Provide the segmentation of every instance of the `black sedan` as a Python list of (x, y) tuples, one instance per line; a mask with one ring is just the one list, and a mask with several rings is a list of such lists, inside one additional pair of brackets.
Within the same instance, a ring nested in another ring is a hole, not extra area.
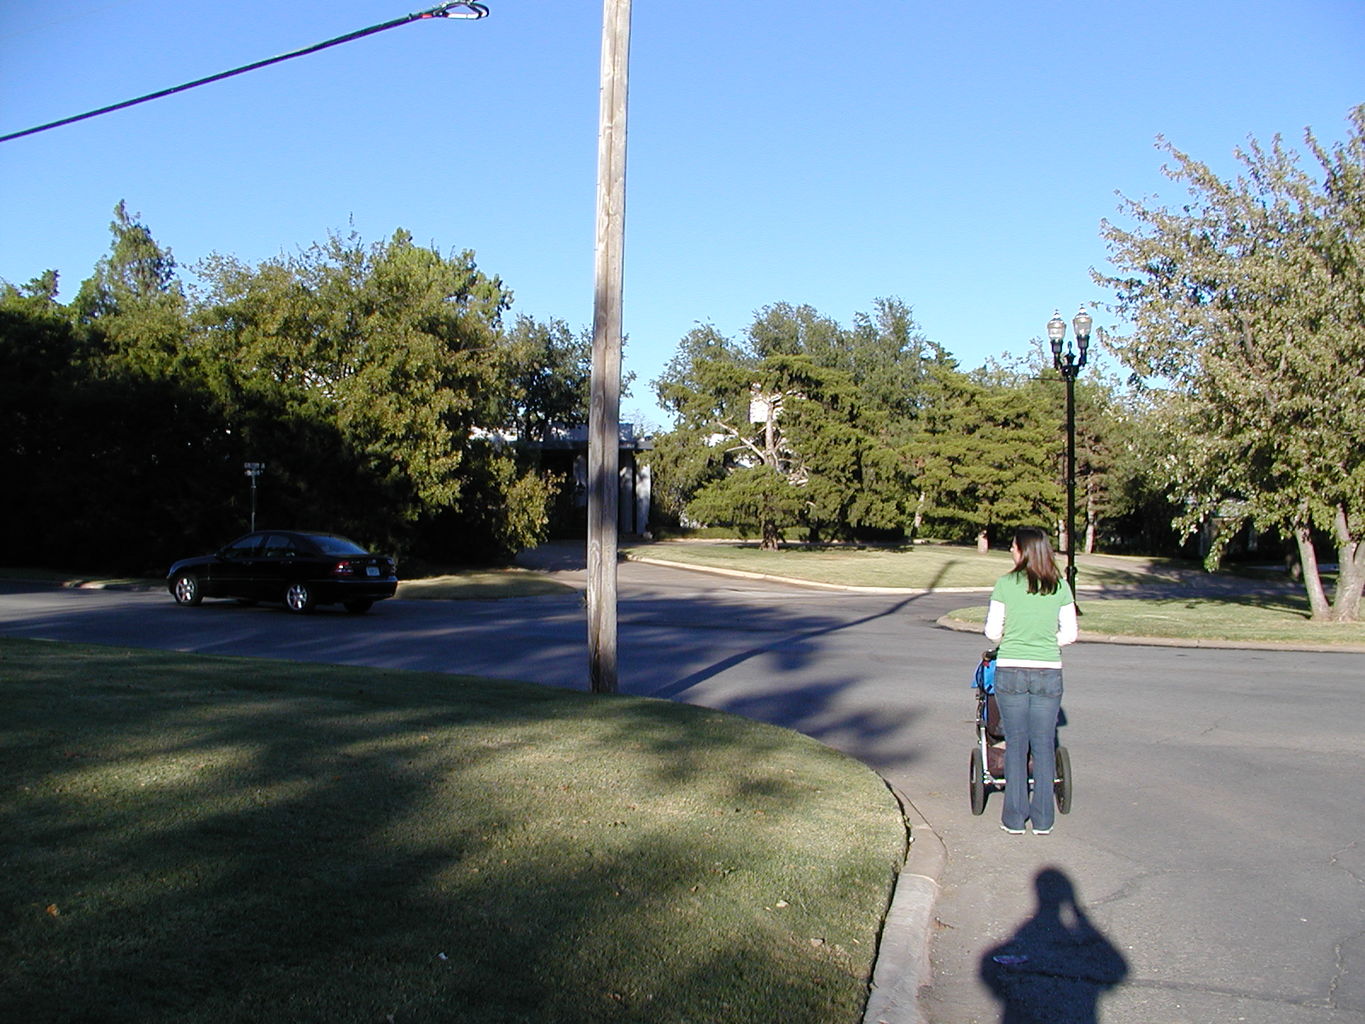
[(395, 562), (389, 557), (372, 554), (351, 540), (334, 534), (308, 531), (262, 530), (240, 537), (214, 554), (174, 562), (167, 575), (168, 589), (180, 605), (198, 606), (205, 597), (235, 598), (242, 601), (282, 601), (287, 609), (296, 613), (309, 613), (318, 604), (341, 604), (349, 612), (358, 614), (367, 611), (375, 601), (394, 596), (397, 582)]

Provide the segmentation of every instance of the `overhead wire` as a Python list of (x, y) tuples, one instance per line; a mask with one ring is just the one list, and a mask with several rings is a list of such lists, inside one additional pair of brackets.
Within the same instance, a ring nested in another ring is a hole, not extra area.
[(487, 5), (476, 0), (455, 0), (432, 8), (356, 31), (322, 42), (169, 88), (41, 125), (0, 136), (0, 143), (6, 142), (117, 111), (257, 70), (287, 60), (306, 55), (372, 35), (416, 21), (437, 18), (450, 18), (460, 20), (477, 20), (487, 16), (489, 12)]

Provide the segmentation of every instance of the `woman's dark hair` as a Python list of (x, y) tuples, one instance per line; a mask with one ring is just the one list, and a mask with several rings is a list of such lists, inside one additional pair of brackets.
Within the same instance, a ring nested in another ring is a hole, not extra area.
[(1057, 591), (1061, 576), (1047, 534), (1041, 529), (1034, 527), (1020, 527), (1015, 532), (1013, 540), (1019, 554), (1019, 560), (1015, 571), (1026, 573), (1028, 580), (1028, 593), (1050, 595)]

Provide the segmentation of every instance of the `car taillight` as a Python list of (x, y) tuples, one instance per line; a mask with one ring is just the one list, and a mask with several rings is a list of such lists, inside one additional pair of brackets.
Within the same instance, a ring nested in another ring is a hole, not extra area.
[(347, 576), (354, 575), (356, 571), (355, 565), (350, 560), (342, 560), (335, 563), (332, 570), (332, 574), (336, 576)]

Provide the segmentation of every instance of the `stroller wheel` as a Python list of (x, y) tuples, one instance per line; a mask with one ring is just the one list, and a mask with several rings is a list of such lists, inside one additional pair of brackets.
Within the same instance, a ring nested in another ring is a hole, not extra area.
[(1063, 814), (1070, 813), (1072, 801), (1072, 775), (1069, 754), (1066, 748), (1058, 746), (1056, 750), (1056, 776), (1054, 786), (1054, 792), (1058, 811)]
[(971, 808), (973, 815), (980, 815), (985, 811), (986, 791), (984, 776), (984, 765), (980, 748), (976, 747), (972, 750), (970, 760), (970, 790)]

